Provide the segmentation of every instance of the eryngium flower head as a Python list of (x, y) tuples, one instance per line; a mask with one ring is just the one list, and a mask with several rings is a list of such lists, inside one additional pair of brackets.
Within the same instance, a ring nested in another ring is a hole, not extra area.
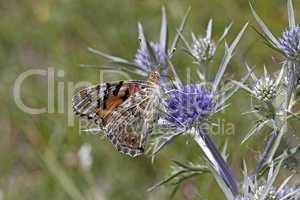
[(264, 77), (260, 79), (259, 79), (254, 88), (254, 93), (255, 91), (256, 96), (258, 99), (266, 102), (270, 102), (276, 95), (276, 86), (275, 81), (268, 77)]
[(257, 175), (253, 176), (247, 176), (247, 168), (244, 172), (245, 179), (241, 188), (241, 194), (234, 200), (281, 200), (285, 199), (290, 200), (300, 200), (299, 196), (300, 194), (300, 190), (296, 188), (289, 187), (288, 183), (291, 177), (286, 178), (283, 182), (279, 187), (273, 186), (275, 185), (276, 177), (278, 176), (280, 169), (282, 165), (282, 161), (276, 166), (274, 166), (274, 163), (271, 163), (269, 171), (267, 176), (263, 177), (259, 177), (257, 180)]
[(300, 26), (298, 25), (296, 26), (283, 32), (282, 36), (279, 40), (279, 49), (280, 49), (284, 52), (287, 57), (294, 60), (298, 60), (300, 57)]
[[(253, 190), (253, 200), (259, 200), (263, 198), (265, 194), (267, 189), (265, 185), (261, 185), (263, 186), (259, 186), (254, 192)], [(270, 189), (269, 189), (268, 193), (264, 199), (267, 200), (280, 200), (277, 198), (276, 191), (272, 188)]]
[[(267, 200), (280, 200), (290, 194), (294, 194), (284, 199), (291, 200), (300, 200), (300, 196), (298, 191), (298, 194), (297, 191), (294, 195), (295, 189), (295, 188), (290, 187), (287, 185), (284, 186), (284, 187), (279, 190), (276, 191), (276, 189), (272, 187), (268, 192), (264, 199)], [(266, 187), (267, 187), (266, 185), (262, 185), (260, 186), (254, 190), (249, 192), (247, 195), (248, 196), (239, 196), (234, 199), (236, 200), (259, 200), (263, 198), (267, 189)]]
[[(167, 56), (163, 49), (161, 47), (159, 43), (155, 43), (151, 42), (149, 46), (150, 46), (151, 49), (140, 47), (137, 51), (136, 55), (135, 56), (134, 63), (144, 71), (149, 72), (153, 71), (155, 69), (153, 68), (159, 67), (162, 71), (166, 70), (167, 66), (166, 62)], [(152, 51), (154, 55), (153, 54), (154, 58), (153, 59), (149, 51)]]
[(167, 119), (170, 123), (175, 124), (180, 127), (185, 127), (190, 125), (197, 120), (203, 120), (211, 113), (213, 100), (211, 95), (207, 92), (205, 88), (202, 86), (192, 84), (184, 86), (175, 90), (170, 93), (170, 98), (166, 100), (167, 107), (168, 111), (168, 115)]
[[(297, 188), (291, 187), (290, 187), (287, 185), (285, 185), (281, 190), (277, 192), (277, 195), (278, 199), (281, 199), (289, 194), (294, 193)], [(287, 200), (300, 200), (300, 196), (299, 192), (297, 193), (296, 194), (291, 196), (292, 197), (287, 198)]]
[[(239, 196), (234, 199), (236, 200), (259, 200), (263, 199), (264, 195), (265, 195), (266, 189), (264, 185), (259, 187), (256, 190), (252, 191), (247, 195), (249, 196)], [(276, 191), (272, 189), (270, 189), (268, 193), (264, 199), (265, 200), (280, 200), (280, 199), (276, 193)]]
[(198, 39), (194, 37), (193, 40), (191, 47), (191, 51), (192, 55), (196, 58), (198, 62), (203, 63), (209, 62), (214, 57), (216, 50), (216, 45), (212, 39), (205, 37), (199, 37)]

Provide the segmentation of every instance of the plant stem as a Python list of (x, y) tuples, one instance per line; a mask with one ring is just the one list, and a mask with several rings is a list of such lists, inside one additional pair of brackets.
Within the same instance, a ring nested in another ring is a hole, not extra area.
[(273, 144), (274, 145), (276, 138), (278, 134), (278, 132), (274, 130), (272, 134), (269, 138), (266, 145), (266, 148), (265, 148), (263, 153), (256, 165), (252, 173), (253, 177), (255, 177), (262, 168), (266, 162), (268, 158), (268, 156), (271, 152)]
[(281, 125), (279, 133), (277, 136), (273, 146), (267, 160), (267, 162), (271, 162), (279, 146), (284, 135), (285, 134), (287, 133), (288, 129), (288, 124), (287, 119), (288, 113), (290, 109), (290, 102), (293, 101), (292, 96), (295, 86), (295, 81), (297, 76), (295, 68), (296, 69), (299, 65), (297, 62), (288, 61), (289, 72), (288, 73), (288, 86), (285, 100), (284, 107), (284, 115), (280, 121), (281, 121)]
[[(195, 134), (194, 139), (198, 144), (204, 153), (207, 158), (211, 163), (214, 169), (223, 180), (232, 193), (234, 195), (238, 194), (238, 182), (235, 176), (225, 160), (221, 154), (213, 141), (206, 131), (201, 129), (198, 129)], [(223, 189), (221, 184), (221, 189)]]

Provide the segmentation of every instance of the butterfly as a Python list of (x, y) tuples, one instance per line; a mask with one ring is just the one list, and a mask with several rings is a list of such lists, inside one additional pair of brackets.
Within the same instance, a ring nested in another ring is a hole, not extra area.
[(151, 71), (147, 80), (134, 80), (120, 81), (109, 83), (105, 83), (81, 89), (75, 93), (72, 101), (73, 109), (76, 114), (94, 121), (100, 129), (116, 148), (119, 152), (135, 157), (144, 153), (145, 151), (148, 137), (153, 130), (153, 125), (158, 119), (157, 107), (160, 102), (160, 90), (159, 81), (160, 75), (158, 71)]

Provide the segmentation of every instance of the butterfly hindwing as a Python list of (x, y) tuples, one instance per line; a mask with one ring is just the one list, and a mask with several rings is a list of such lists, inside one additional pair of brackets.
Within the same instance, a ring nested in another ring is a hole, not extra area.
[(119, 151), (134, 157), (144, 153), (146, 146), (148, 136), (152, 131), (154, 122), (157, 120), (156, 104), (157, 106), (159, 99), (154, 93), (155, 88), (145, 88), (140, 91), (136, 93), (129, 97), (127, 101), (122, 104), (116, 109), (112, 112), (107, 121), (106, 132), (107, 136)]

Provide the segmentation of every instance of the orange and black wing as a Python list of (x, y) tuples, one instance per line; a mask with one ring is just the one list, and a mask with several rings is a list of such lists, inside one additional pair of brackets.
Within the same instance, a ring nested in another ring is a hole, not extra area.
[(98, 123), (102, 129), (106, 124), (106, 120), (110, 113), (127, 100), (130, 96), (144, 88), (149, 87), (149, 83), (146, 81), (117, 81), (119, 82), (107, 83), (100, 84), (90, 87), (82, 88), (76, 91), (72, 100), (73, 111), (78, 115), (82, 117), (86, 117), (89, 119), (94, 120), (97, 125)]

